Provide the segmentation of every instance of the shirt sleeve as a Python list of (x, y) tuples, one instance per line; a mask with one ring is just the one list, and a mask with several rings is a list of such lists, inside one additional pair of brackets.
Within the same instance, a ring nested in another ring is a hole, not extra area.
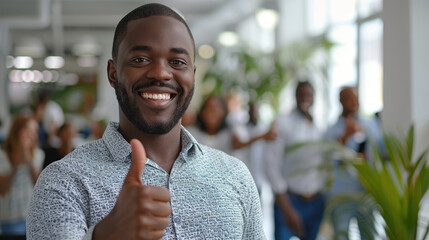
[(42, 170), (43, 164), (45, 158), (45, 154), (44, 151), (39, 148), (36, 148), (34, 152), (33, 166), (38, 170)]
[(246, 168), (246, 173), (244, 179), (247, 184), (247, 194), (243, 195), (246, 199), (243, 201), (246, 202), (245, 216), (246, 214), (244, 229), (243, 239), (250, 240), (252, 239), (257, 240), (266, 239), (263, 228), (262, 219), (262, 213), (260, 199), (256, 186), (250, 173)]
[(282, 141), (279, 139), (273, 142), (267, 142), (266, 147), (266, 160), (265, 169), (267, 178), (270, 184), (272, 189), (275, 194), (281, 194), (287, 192), (287, 183), (285, 179), (282, 174), (283, 164), (283, 147), (284, 145)]
[[(50, 239), (79, 240), (83, 239), (86, 233), (90, 234), (87, 223), (83, 207), (87, 204), (83, 202), (88, 198), (83, 194), (84, 190), (78, 190), (79, 180), (72, 178), (73, 174), (64, 170), (60, 169), (58, 164), (52, 164), (43, 171), (35, 186), (32, 198), (30, 202), (29, 210), (27, 218), (27, 239), (47, 240)], [(85, 239), (91, 239), (86, 237)]]

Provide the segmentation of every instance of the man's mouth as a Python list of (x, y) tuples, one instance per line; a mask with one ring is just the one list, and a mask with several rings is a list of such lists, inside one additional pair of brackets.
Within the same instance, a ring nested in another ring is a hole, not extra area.
[(158, 100), (168, 100), (172, 97), (170, 93), (149, 93), (143, 92), (145, 93), (141, 93), (141, 95), (143, 99)]

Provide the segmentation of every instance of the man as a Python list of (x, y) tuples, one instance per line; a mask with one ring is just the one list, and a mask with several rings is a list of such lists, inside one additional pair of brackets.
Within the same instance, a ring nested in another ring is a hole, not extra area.
[[(365, 118), (359, 115), (359, 104), (358, 95), (356, 89), (352, 87), (345, 87), (340, 92), (339, 99), (343, 109), (341, 115), (336, 123), (327, 130), (326, 137), (329, 140), (337, 141), (349, 149), (361, 154), (367, 161), (371, 161), (371, 143), (376, 144), (383, 149), (382, 133), (376, 118)], [(334, 181), (332, 184), (329, 195), (330, 198), (336, 197), (355, 196), (363, 192), (363, 188), (355, 175), (348, 171), (344, 171), (343, 165), (341, 159), (335, 159), (333, 166)], [(334, 207), (331, 213), (331, 217), (335, 233), (338, 239), (348, 239), (348, 233), (350, 220), (359, 214), (358, 210), (357, 201), (351, 200), (342, 202)], [(365, 231), (361, 231), (361, 237), (363, 239), (372, 238), (362, 235)]]
[(267, 182), (265, 174), (264, 163), (266, 154), (265, 147), (268, 141), (274, 141), (277, 137), (276, 124), (274, 121), (269, 128), (259, 123), (259, 105), (255, 102), (251, 102), (249, 105), (249, 120), (247, 124), (236, 124), (233, 128), (233, 146), (234, 150), (232, 155), (243, 161), (249, 169), (253, 177), (259, 192), (261, 194), (263, 185)]
[(285, 148), (300, 143), (321, 140), (322, 136), (320, 131), (316, 126), (310, 113), (310, 109), (313, 103), (314, 90), (312, 86), (308, 81), (298, 83), (296, 90), (296, 98), (297, 108), (287, 115), (280, 116), (278, 120), (279, 138), (274, 144), (269, 145), (273, 150), (266, 151), (272, 155), (267, 158), (269, 162), (267, 165), (269, 173), (267, 175), (275, 196), (274, 216), (275, 230), (275, 238), (278, 240), (289, 240), (292, 236), (296, 236), (304, 240), (312, 240), (316, 239), (323, 216), (325, 205), (325, 199), (322, 193), (325, 185), (325, 174), (320, 168), (322, 164), (322, 159), (321, 154), (316, 146), (307, 146), (285, 153)]
[(193, 93), (195, 68), (194, 63), (195, 46), (191, 33), (185, 21), (175, 12), (166, 6), (158, 4), (147, 4), (133, 10), (121, 20), (116, 28), (112, 53), (113, 59), (108, 62), (108, 79), (116, 93), (120, 108), (119, 123), (110, 123), (101, 139), (78, 148), (63, 159), (48, 166), (42, 174), (36, 186), (30, 207), (28, 219), (28, 239), (228, 239), (263, 239), (260, 204), (256, 187), (248, 170), (240, 161), (214, 149), (199, 144), (180, 124), (180, 119), (188, 106)]

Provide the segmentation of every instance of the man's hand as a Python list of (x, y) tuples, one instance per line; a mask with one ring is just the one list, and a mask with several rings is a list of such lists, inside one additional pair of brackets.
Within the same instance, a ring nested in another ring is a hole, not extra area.
[(356, 121), (352, 115), (350, 115), (346, 117), (346, 121), (345, 132), (343, 136), (338, 139), (341, 144), (345, 144), (347, 142), (348, 138), (352, 136), (356, 133), (358, 132), (362, 132), (362, 128), (358, 122)]
[(276, 140), (278, 136), (277, 129), (277, 120), (275, 120), (271, 125), (270, 129), (263, 135), (263, 139), (267, 140), (268, 141), (272, 141)]
[(132, 162), (129, 170), (124, 180), (122, 188), (115, 205), (111, 212), (101, 221), (96, 226), (94, 230), (93, 239), (161, 239), (164, 235), (164, 230), (169, 224), (169, 216), (172, 212), (170, 204), (170, 195), (168, 189), (160, 187), (143, 185), (141, 178), (145, 165), (146, 159), (146, 154), (143, 145), (136, 139), (131, 140), (132, 156)]
[(283, 216), (286, 223), (289, 228), (292, 232), (292, 233), (301, 238), (305, 236), (305, 229), (301, 218), (298, 213), (294, 208), (291, 203), (287, 194), (283, 193), (279, 194), (275, 194), (275, 200), (278, 205), (283, 213)]
[(284, 213), (284, 216), (286, 223), (294, 234), (299, 237), (304, 237), (305, 235), (305, 231), (303, 223), (300, 216), (299, 215), (296, 211), (295, 209), (291, 208), (288, 212)]

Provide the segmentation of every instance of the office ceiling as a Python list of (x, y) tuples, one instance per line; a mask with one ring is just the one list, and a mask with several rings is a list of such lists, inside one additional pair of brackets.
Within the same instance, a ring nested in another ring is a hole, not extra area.
[(39, 48), (40, 52), (33, 54), (42, 56), (53, 55), (72, 55), (80, 52), (93, 51), (96, 55), (110, 50), (114, 29), (117, 23), (127, 12), (144, 3), (151, 2), (157, 2), (165, 4), (175, 9), (184, 16), (193, 32), (197, 45), (214, 42), (222, 30), (233, 30), (237, 23), (255, 13), (258, 8), (272, 4), (277, 0), (174, 0), (152, 1), (122, 0), (0, 0), (0, 26), (6, 27), (8, 34), (8, 50), (11, 55), (21, 55), (32, 48)]

